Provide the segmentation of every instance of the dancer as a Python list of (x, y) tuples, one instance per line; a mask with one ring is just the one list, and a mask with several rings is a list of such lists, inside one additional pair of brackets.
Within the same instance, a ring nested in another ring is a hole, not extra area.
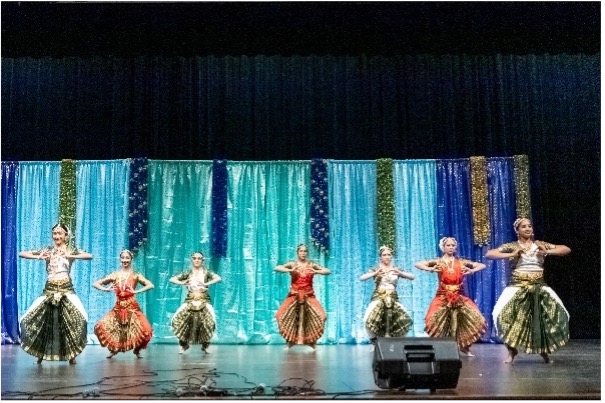
[(54, 245), (42, 248), (38, 250), (23, 251), (18, 254), (21, 258), (45, 260), (48, 277), (42, 295), (36, 299), (24, 314), (20, 322), (21, 334), (21, 347), (28, 353), (38, 358), (37, 363), (41, 364), (42, 360), (59, 361), (64, 361), (68, 360), (71, 365), (76, 363), (75, 357), (82, 352), (87, 343), (87, 324), (88, 318), (83, 305), (75, 293), (70, 276), (71, 267), (74, 259), (89, 260), (93, 258), (91, 254), (69, 245), (69, 230), (64, 224), (57, 224), (51, 228)]
[(276, 318), (280, 333), (287, 342), (286, 350), (296, 344), (305, 344), (314, 349), (317, 341), (323, 334), (326, 317), (325, 311), (315, 297), (313, 286), (313, 278), (314, 274), (329, 275), (332, 271), (307, 260), (308, 249), (304, 243), (297, 246), (297, 260), (276, 266), (274, 270), (278, 272), (289, 273), (291, 277), (291, 287), (287, 297), (276, 313)]
[(569, 314), (555, 292), (544, 283), (543, 271), (544, 261), (547, 256), (564, 256), (571, 252), (570, 248), (564, 245), (556, 245), (533, 239), (533, 226), (528, 218), (518, 218), (513, 224), (518, 240), (488, 251), (485, 257), (489, 259), (509, 259), (513, 267), (511, 281), (497, 301), (493, 311), (494, 322), (498, 335), (506, 345), (509, 357), (503, 362), (511, 364), (518, 353), (518, 347), (528, 353), (539, 353), (547, 364), (552, 362), (548, 355), (569, 342)]
[(372, 268), (367, 272), (360, 276), (360, 280), (364, 281), (374, 276), (375, 285), (375, 289), (372, 295), (370, 303), (366, 309), (364, 319), (366, 330), (373, 344), (377, 337), (404, 337), (411, 327), (413, 322), (411, 317), (399, 301), (396, 288), (399, 277), (414, 281), (415, 277), (410, 273), (405, 272), (392, 264), (393, 253), (391, 248), (387, 246), (380, 246), (379, 251), (380, 261), (379, 265)]
[[(133, 353), (141, 359), (140, 350), (145, 348), (152, 337), (152, 329), (149, 322), (141, 310), (134, 295), (151, 289), (155, 286), (141, 274), (132, 270), (132, 260), (134, 256), (130, 250), (123, 250), (120, 254), (122, 268), (93, 283), (93, 287), (99, 290), (108, 292), (115, 291), (117, 300), (112, 310), (96, 323), (94, 331), (101, 345), (108, 348), (110, 355), (106, 358), (111, 358), (119, 352), (125, 352), (133, 349)], [(141, 289), (136, 289), (137, 284), (143, 285)], [(110, 283), (110, 287), (104, 287)]]
[(443, 254), (441, 258), (416, 262), (415, 267), (419, 269), (438, 273), (439, 279), (439, 286), (435, 297), (429, 307), (425, 319), (425, 331), (432, 337), (451, 337), (455, 338), (461, 352), (469, 356), (475, 356), (470, 351), (470, 347), (487, 329), (487, 322), (474, 302), (463, 294), (463, 282), (464, 276), (477, 272), (485, 268), (485, 264), (457, 258), (455, 255), (457, 250), (457, 240), (452, 237), (443, 237), (439, 243), (439, 247)]
[(192, 269), (170, 278), (170, 282), (187, 287), (188, 293), (184, 302), (178, 309), (174, 315), (171, 322), (172, 329), (179, 340), (179, 354), (183, 354), (192, 344), (201, 344), (201, 348), (204, 353), (209, 354), (208, 348), (216, 326), (216, 317), (208, 291), (209, 286), (221, 281), (221, 277), (204, 267), (204, 255), (200, 252), (196, 252), (191, 255)]

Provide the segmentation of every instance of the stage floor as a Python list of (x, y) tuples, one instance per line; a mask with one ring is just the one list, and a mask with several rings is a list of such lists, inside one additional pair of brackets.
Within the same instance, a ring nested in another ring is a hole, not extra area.
[[(196, 345), (185, 354), (179, 356), (177, 344), (153, 344), (142, 352), (143, 358), (138, 359), (130, 352), (106, 360), (107, 350), (97, 345), (89, 345), (77, 359), (77, 365), (70, 365), (66, 362), (44, 362), (38, 366), (35, 359), (14, 345), (2, 345), (1, 398), (6, 399), (189, 399), (195, 398), (230, 399), (433, 399), (447, 400), (468, 399), (559, 399), (572, 400), (601, 398), (601, 361), (600, 340), (572, 340), (569, 344), (552, 355), (553, 363), (545, 365), (539, 355), (519, 354), (512, 365), (502, 363), (507, 354), (504, 345), (476, 344), (472, 349), (477, 357), (461, 357), (462, 363), (457, 389), (439, 389), (432, 393), (428, 390), (387, 390), (378, 388), (374, 382), (372, 367), (373, 355), (371, 345), (321, 345), (314, 351), (305, 346), (296, 346), (286, 352), (283, 345), (211, 345), (209, 355), (204, 355)], [(263, 390), (256, 388), (262, 384)]]

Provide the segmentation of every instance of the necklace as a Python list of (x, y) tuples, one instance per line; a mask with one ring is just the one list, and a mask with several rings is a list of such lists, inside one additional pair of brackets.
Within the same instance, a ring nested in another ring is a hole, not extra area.
[(453, 257), (448, 259), (444, 256), (443, 259), (446, 264), (448, 272), (452, 273), (454, 270), (453, 266), (454, 260), (454, 258)]
[(125, 289), (126, 284), (127, 286), (128, 280), (129, 280), (132, 273), (131, 271), (128, 271), (128, 274), (124, 276), (123, 273), (118, 274), (117, 281), (119, 290), (120, 289), (121, 290)]
[(529, 251), (533, 245), (533, 241), (529, 240), (529, 242), (522, 242), (519, 240), (518, 239), (518, 243), (521, 248), (521, 250), (525, 253)]

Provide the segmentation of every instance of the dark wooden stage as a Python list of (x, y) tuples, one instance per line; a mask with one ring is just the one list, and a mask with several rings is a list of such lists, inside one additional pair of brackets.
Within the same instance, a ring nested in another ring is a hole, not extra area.
[(387, 390), (378, 388), (374, 382), (372, 367), (373, 355), (371, 345), (321, 345), (316, 352), (305, 346), (295, 346), (289, 352), (276, 345), (211, 345), (211, 355), (203, 355), (198, 346), (192, 347), (185, 355), (179, 355), (177, 344), (154, 344), (142, 352), (143, 358), (138, 359), (130, 352), (106, 360), (107, 350), (97, 345), (89, 345), (77, 359), (77, 365), (70, 365), (66, 362), (47, 362), (37, 365), (36, 360), (14, 345), (2, 346), (2, 383), (1, 387), (2, 399), (195, 399), (199, 398), (224, 399), (421, 399), (453, 400), (464, 399), (556, 399), (573, 400), (601, 398), (601, 361), (600, 340), (574, 340), (551, 356), (555, 363), (545, 364), (539, 355), (520, 354), (512, 365), (502, 363), (507, 353), (503, 345), (478, 344), (473, 347), (476, 357), (463, 357), (457, 389), (439, 389), (432, 393), (428, 390)]

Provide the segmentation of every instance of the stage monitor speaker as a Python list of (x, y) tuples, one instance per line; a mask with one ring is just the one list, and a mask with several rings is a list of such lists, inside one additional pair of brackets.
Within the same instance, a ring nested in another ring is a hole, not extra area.
[(461, 362), (457, 344), (454, 338), (433, 338), (429, 337), (415, 338), (395, 338), (379, 337), (376, 341), (373, 362), (373, 369), (375, 382), (378, 387), (388, 389), (397, 388), (401, 390), (410, 389), (429, 389), (433, 392), (437, 389), (452, 389), (457, 387), (458, 379), (460, 374)]

